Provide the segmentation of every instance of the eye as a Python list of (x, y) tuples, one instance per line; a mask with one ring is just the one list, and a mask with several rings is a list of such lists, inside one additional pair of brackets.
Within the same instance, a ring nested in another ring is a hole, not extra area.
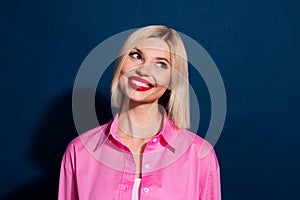
[(137, 52), (135, 51), (133, 51), (129, 53), (130, 57), (134, 59), (138, 59), (138, 60), (142, 59), (141, 55)]
[(158, 62), (157, 64), (156, 62), (156, 66), (163, 69), (168, 69), (168, 65), (166, 63), (162, 62)]

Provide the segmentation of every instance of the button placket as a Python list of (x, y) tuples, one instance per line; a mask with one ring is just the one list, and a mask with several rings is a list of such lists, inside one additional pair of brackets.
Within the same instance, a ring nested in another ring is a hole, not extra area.
[(143, 188), (143, 192), (146, 193), (148, 193), (150, 191), (148, 187), (144, 187), (146, 188)]
[(128, 185), (122, 184), (120, 188), (122, 190), (120, 191), (127, 192), (129, 190)]
[(148, 163), (147, 162), (144, 166), (145, 169), (149, 170), (150, 168), (150, 164)]
[(156, 138), (155, 136), (152, 140), (153, 143), (156, 143), (158, 140), (157, 136)]

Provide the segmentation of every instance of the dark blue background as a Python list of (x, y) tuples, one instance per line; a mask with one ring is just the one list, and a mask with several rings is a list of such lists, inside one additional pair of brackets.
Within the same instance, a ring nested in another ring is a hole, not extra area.
[[(84, 59), (94, 47), (107, 38), (122, 31), (151, 24), (164, 24), (188, 35), (200, 43), (207, 51), (216, 63), (223, 78), (228, 98), (228, 109), (225, 127), (215, 148), (221, 165), (222, 187), (223, 199), (229, 200), (278, 199), (299, 199), (300, 162), (299, 157), (300, 137), (299, 122), (299, 45), (300, 41), (299, 14), (300, 5), (295, 1), (266, 0), (262, 1), (239, 0), (219, 1), (214, 0), (196, 1), (143, 1), (103, 2), (98, 0), (88, 1), (40, 0), (22, 1), (10, 0), (0, 6), (1, 24), (1, 77), (0, 81), (1, 87), (1, 133), (0, 198), (11, 199), (31, 199), (35, 197), (42, 199), (56, 199), (58, 171), (62, 154), (69, 141), (77, 135), (73, 122), (71, 106), (71, 91), (77, 71)], [(200, 98), (204, 96), (200, 103), (203, 119), (200, 123), (201, 131), (205, 133), (209, 118), (209, 97), (201, 77), (191, 68), (191, 81)], [(97, 96), (99, 121), (103, 123), (109, 119), (110, 111), (108, 94), (111, 69), (108, 69), (100, 84), (104, 85), (104, 90), (99, 92)]]

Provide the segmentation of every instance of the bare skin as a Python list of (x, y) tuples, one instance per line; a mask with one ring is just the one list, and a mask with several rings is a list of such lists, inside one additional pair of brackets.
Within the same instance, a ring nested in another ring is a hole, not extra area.
[[(168, 87), (171, 79), (171, 71), (169, 46), (163, 40), (156, 38), (148, 38), (143, 41), (129, 53), (124, 62), (121, 71), (119, 83), (124, 95), (122, 106), (119, 113), (119, 119), (118, 123), (119, 127), (118, 132), (118, 136), (122, 143), (128, 147), (132, 153), (136, 164), (136, 178), (141, 178), (142, 174), (141, 168), (142, 158), (142, 154), (148, 141), (160, 131), (162, 127), (163, 116), (163, 112), (159, 109), (158, 100), (164, 93)], [(131, 78), (135, 79), (133, 82)]]
[[(119, 123), (120, 125), (118, 131), (118, 136), (122, 143), (127, 146), (130, 150), (132, 154), (136, 164), (136, 178), (141, 178), (142, 174), (142, 154), (147, 144), (152, 137), (159, 133), (161, 129), (163, 117), (158, 108), (158, 105), (146, 105), (142, 104), (131, 109), (127, 112), (121, 112), (119, 118)], [(148, 111), (151, 110), (151, 112)]]

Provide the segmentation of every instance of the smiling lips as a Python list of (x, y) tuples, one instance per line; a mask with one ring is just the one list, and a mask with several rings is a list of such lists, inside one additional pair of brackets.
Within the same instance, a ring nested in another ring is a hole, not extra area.
[(130, 86), (134, 89), (138, 91), (145, 91), (149, 90), (153, 87), (155, 86), (148, 81), (137, 76), (132, 76), (128, 78), (128, 82)]

